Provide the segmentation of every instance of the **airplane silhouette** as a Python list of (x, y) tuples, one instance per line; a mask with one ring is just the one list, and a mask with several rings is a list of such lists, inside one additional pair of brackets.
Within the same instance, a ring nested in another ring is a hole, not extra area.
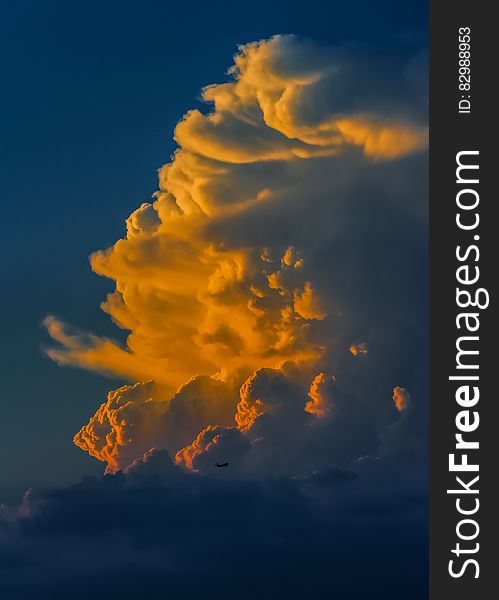
[(217, 460), (216, 467), (220, 468), (225, 467), (226, 467), (230, 464), (227, 462), (223, 463), (219, 463)]

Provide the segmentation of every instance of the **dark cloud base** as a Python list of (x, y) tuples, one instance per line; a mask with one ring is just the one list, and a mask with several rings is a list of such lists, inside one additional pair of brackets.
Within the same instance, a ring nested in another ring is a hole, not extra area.
[(393, 466), (374, 467), (377, 491), (372, 489), (372, 464), (368, 476), (361, 471), (332, 469), (301, 479), (276, 479), (259, 482), (215, 480), (188, 474), (175, 467), (162, 451), (145, 462), (138, 463), (127, 472), (96, 479), (88, 479), (73, 487), (29, 495), (20, 511), (24, 516), (2, 522), (0, 533), (0, 595), (1, 599), (148, 598), (188, 599), (193, 598), (278, 598), (389, 599), (421, 600), (427, 597), (427, 529), (426, 496), (400, 481)]

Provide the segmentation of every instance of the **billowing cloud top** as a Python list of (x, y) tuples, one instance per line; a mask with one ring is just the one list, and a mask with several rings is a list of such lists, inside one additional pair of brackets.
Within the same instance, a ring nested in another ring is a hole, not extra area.
[[(47, 351), (54, 360), (119, 377), (132, 384), (116, 389), (74, 438), (77, 445), (107, 464), (108, 473), (123, 469), (154, 446), (166, 449), (188, 470), (209, 471), (220, 458), (237, 465), (241, 472), (257, 474), (268, 470), (269, 459), (277, 449), (287, 457), (273, 462), (272, 473), (304, 473), (313, 467), (343, 464), (375, 451), (382, 437), (383, 419), (398, 418), (389, 401), (398, 367), (406, 371), (420, 340), (412, 340), (416, 320), (409, 295), (416, 287), (400, 269), (400, 261), (424, 243), (425, 197), (401, 197), (402, 188), (414, 194), (427, 140), (426, 98), (405, 62), (373, 49), (325, 48), (289, 35), (241, 46), (230, 70), (231, 81), (206, 87), (202, 93), (209, 109), (188, 111), (174, 131), (178, 149), (159, 174), (159, 189), (152, 201), (144, 203), (126, 220), (126, 236), (107, 249), (90, 256), (93, 272), (114, 280), (116, 288), (100, 306), (119, 327), (129, 331), (125, 348), (111, 339), (76, 331), (52, 316), (44, 321), (56, 345)], [(361, 335), (369, 340), (369, 356), (366, 342), (349, 345)], [(365, 354), (365, 360), (352, 362), (351, 354)]]

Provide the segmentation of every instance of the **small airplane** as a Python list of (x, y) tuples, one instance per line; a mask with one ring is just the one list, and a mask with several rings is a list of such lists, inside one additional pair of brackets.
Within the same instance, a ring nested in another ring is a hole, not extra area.
[(221, 468), (226, 467), (230, 464), (227, 462), (223, 463), (219, 463), (217, 460), (216, 465), (216, 467)]

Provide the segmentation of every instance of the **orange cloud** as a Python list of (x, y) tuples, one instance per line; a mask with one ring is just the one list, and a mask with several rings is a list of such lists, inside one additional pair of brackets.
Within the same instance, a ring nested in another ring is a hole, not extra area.
[(309, 321), (327, 316), (318, 309), (318, 301), (309, 282), (304, 283), (301, 291), (276, 286), (273, 282), (283, 271), (294, 268), (261, 260), (260, 249), (241, 251), (218, 250), (210, 246), (202, 247), (183, 241), (178, 245), (170, 240), (143, 238), (133, 236), (117, 243), (112, 250), (92, 256), (92, 264), (95, 271), (116, 278), (116, 289), (101, 306), (119, 326), (131, 330), (125, 349), (111, 340), (92, 335), (67, 333), (63, 324), (52, 317), (46, 319), (45, 323), (52, 338), (62, 346), (48, 349), (49, 356), (61, 364), (71, 364), (136, 380), (153, 379), (168, 392), (172, 392), (187, 379), (198, 373), (212, 375), (224, 368), (228, 372), (244, 368), (250, 371), (262, 366), (274, 367), (281, 360), (303, 360), (315, 358), (321, 350), (308, 342), (313, 330)]
[(428, 147), (428, 131), (426, 127), (417, 127), (405, 124), (395, 125), (371, 122), (362, 118), (356, 119), (342, 119), (337, 122), (337, 127), (346, 141), (362, 147), (365, 155), (377, 159), (391, 159)]
[[(349, 219), (333, 219), (334, 207), (345, 202), (343, 195), (335, 196), (332, 183), (348, 178), (351, 164), (369, 166), (420, 150), (427, 144), (427, 128), (420, 107), (414, 106), (402, 73), (386, 75), (374, 57), (352, 58), (342, 49), (325, 49), (291, 36), (280, 36), (242, 46), (235, 58), (229, 82), (205, 87), (203, 97), (212, 107), (210, 112), (188, 111), (175, 129), (176, 151), (171, 161), (159, 170), (159, 190), (126, 219), (126, 235), (109, 248), (93, 253), (90, 259), (92, 271), (115, 282), (115, 288), (100, 305), (118, 327), (128, 332), (125, 345), (104, 337), (73, 330), (55, 317), (47, 317), (44, 324), (55, 343), (46, 353), (56, 362), (101, 372), (129, 382), (146, 382), (116, 389), (75, 437), (75, 444), (106, 463), (110, 471), (119, 470), (155, 446), (175, 452), (182, 447), (181, 463), (193, 466), (194, 455), (208, 455), (227, 436), (236, 438), (249, 430), (262, 414), (273, 407), (272, 384), (282, 376), (282, 365), (292, 363), (303, 371), (302, 380), (326, 367), (321, 362), (334, 343), (330, 328), (331, 296), (325, 297), (323, 290), (329, 287), (317, 268), (317, 258), (334, 236), (326, 228), (338, 231)], [(299, 397), (299, 419), (304, 411), (323, 417), (331, 408), (323, 372), (313, 380), (306, 403), (306, 393)], [(198, 432), (214, 425), (239, 432), (211, 439), (206, 432), (192, 450), (184, 450)], [(332, 212), (317, 220), (310, 198), (311, 193), (326, 198)], [(396, 111), (382, 87), (397, 81), (400, 101)], [(379, 87), (368, 84), (376, 75)], [(345, 215), (357, 209), (348, 205)]]
[(263, 370), (259, 370), (248, 378), (243, 384), (240, 390), (240, 400), (237, 406), (237, 411), (235, 417), (235, 421), (238, 427), (243, 431), (249, 430), (257, 417), (265, 412), (265, 405), (263, 399), (259, 397), (257, 383)]
[(311, 400), (307, 402), (305, 406), (305, 411), (318, 417), (322, 417), (331, 412), (333, 405), (328, 393), (327, 387), (328, 383), (328, 379), (324, 373), (319, 373), (314, 379), (310, 387), (308, 394)]
[(111, 472), (123, 469), (154, 446), (174, 453), (181, 447), (190, 442), (197, 433), (211, 422), (216, 422), (223, 426), (232, 425), (237, 399), (235, 391), (223, 382), (209, 377), (195, 377), (182, 386), (172, 398), (165, 398), (154, 382), (138, 383), (132, 386), (124, 386), (109, 393), (106, 401), (74, 437), (75, 444), (95, 458), (107, 464), (106, 471)]
[(406, 411), (410, 404), (411, 398), (409, 393), (404, 387), (396, 386), (393, 391), (393, 398), (394, 404), (397, 410), (400, 412)]
[[(193, 375), (263, 367), (273, 367), (283, 360), (310, 360), (321, 354), (320, 345), (312, 344), (314, 321), (325, 319), (328, 312), (300, 254), (294, 247), (264, 248), (255, 240), (240, 246), (225, 244), (212, 228), (230, 215), (234, 221), (242, 220), (254, 203), (273, 203), (276, 185), (282, 186), (302, 162), (310, 164), (358, 145), (367, 155), (379, 159), (393, 158), (425, 146), (426, 129), (411, 120), (412, 109), (397, 110), (397, 121), (372, 89), (357, 82), (356, 110), (347, 118), (343, 115), (343, 98), (335, 89), (349, 89), (360, 68), (377, 70), (376, 64), (355, 64), (339, 50), (323, 50), (291, 36), (278, 36), (241, 47), (231, 70), (232, 81), (205, 87), (204, 98), (214, 106), (212, 112), (189, 111), (174, 131), (179, 147), (171, 162), (160, 170), (160, 189), (152, 203), (144, 203), (127, 218), (127, 235), (107, 250), (95, 252), (90, 259), (93, 272), (115, 281), (116, 288), (101, 305), (118, 326), (130, 332), (124, 348), (111, 340), (88, 334), (66, 335), (63, 324), (50, 317), (46, 322), (50, 334), (60, 345), (47, 351), (55, 361), (115, 375), (131, 381), (154, 379), (169, 394)], [(372, 117), (365, 118), (363, 106), (372, 113), (371, 103), (377, 106)]]
[[(124, 386), (114, 391), (109, 392), (107, 402), (103, 403), (92, 418), (74, 437), (75, 444), (99, 460), (107, 463), (106, 472), (114, 472), (125, 467), (136, 458), (137, 454), (144, 454), (151, 446), (152, 431), (157, 420), (161, 419), (167, 407), (166, 403), (152, 402), (153, 382), (143, 384), (139, 383), (132, 386)], [(128, 450), (132, 445), (132, 453)]]
[(355, 342), (350, 345), (349, 348), (350, 353), (354, 356), (357, 356), (363, 354), (367, 354), (368, 352), (367, 342)]
[(303, 288), (295, 290), (294, 295), (294, 308), (297, 314), (298, 314), (303, 318), (309, 320), (315, 319), (320, 320), (324, 319), (328, 314), (322, 309), (320, 300), (313, 288), (311, 282), (306, 282)]

